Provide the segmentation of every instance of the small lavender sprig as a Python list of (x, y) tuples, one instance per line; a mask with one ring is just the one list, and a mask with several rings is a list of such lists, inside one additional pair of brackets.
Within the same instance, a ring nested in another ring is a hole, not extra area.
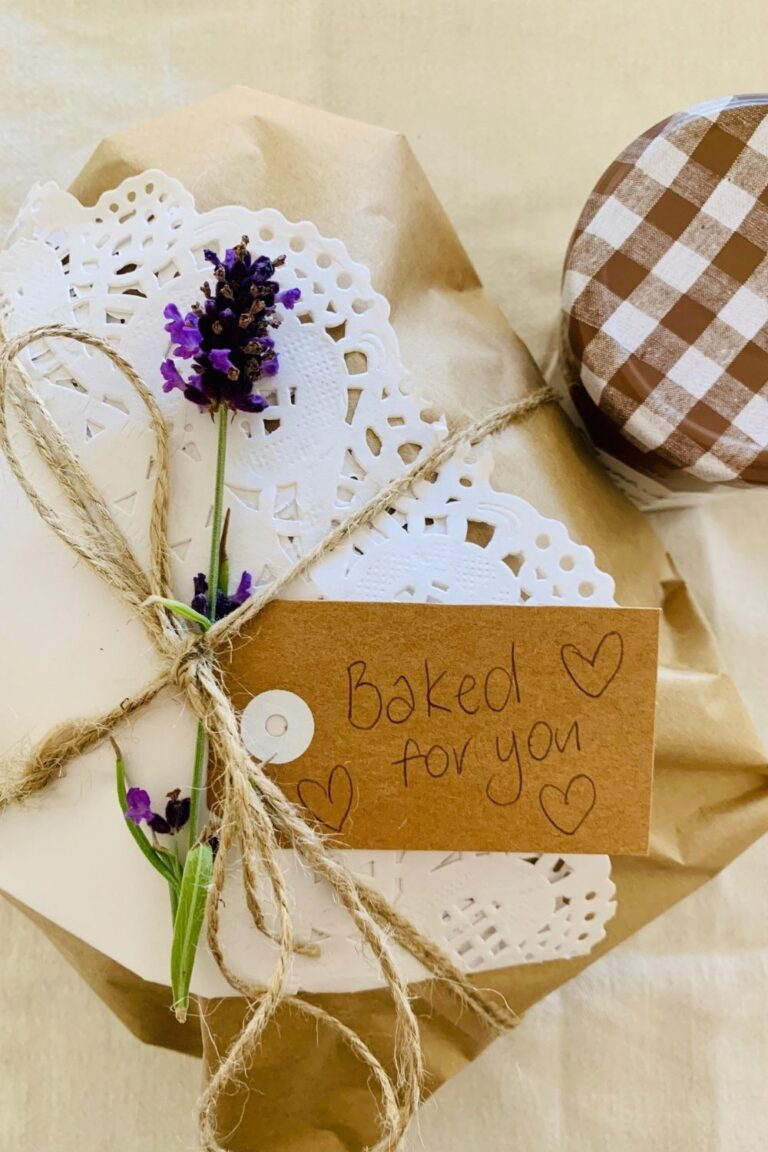
[[(207, 279), (201, 287), (203, 302), (194, 304), (185, 316), (173, 302), (164, 311), (173, 354), (160, 365), (164, 392), (180, 390), (186, 399), (218, 421), (218, 430), (209, 573), (196, 575), (191, 605), (164, 598), (165, 608), (196, 623), (203, 631), (247, 600), (252, 588), (252, 576), (245, 571), (231, 596), (226, 545), (229, 516), (223, 517), (224, 489), (229, 412), (261, 413), (269, 406), (259, 382), (273, 380), (280, 368), (272, 333), (283, 320), (277, 306), (291, 311), (302, 295), (298, 286), (282, 290), (274, 275), (286, 257), (251, 256), (246, 235), (239, 244), (225, 252), (224, 260), (208, 249), (204, 257), (213, 267), (213, 288)], [(118, 794), (128, 828), (144, 854), (169, 883), (174, 930), (171, 963), (174, 1009), (180, 1022), (187, 1018), (190, 983), (212, 871), (217, 838), (203, 834), (200, 817), (207, 757), (207, 733), (199, 723), (196, 740), (191, 797), (183, 800), (177, 791), (169, 795), (164, 817), (154, 811), (148, 794), (141, 789), (126, 790), (124, 763), (116, 745)], [(182, 863), (175, 833), (189, 824), (189, 848)], [(175, 854), (157, 843), (157, 835), (174, 835)], [(152, 843), (139, 827), (143, 821), (153, 833)], [(184, 376), (178, 361), (192, 363)]]
[(140, 826), (143, 820), (149, 825), (158, 816), (152, 809), (149, 795), (140, 788), (127, 788), (124, 758), (120, 748), (113, 738), (111, 741), (116, 759), (116, 780), (118, 800), (126, 821), (126, 825), (137, 845), (149, 862), (163, 877), (169, 886), (172, 914), (174, 920), (177, 911), (182, 875), (182, 867), (177, 853), (172, 853), (160, 846), (154, 834), (152, 841), (144, 834)]

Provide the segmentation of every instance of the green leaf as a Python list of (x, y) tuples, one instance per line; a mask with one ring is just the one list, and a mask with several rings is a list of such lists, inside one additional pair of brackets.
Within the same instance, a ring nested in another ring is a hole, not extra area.
[(198, 624), (203, 631), (207, 631), (211, 626), (211, 621), (206, 617), (183, 602), (162, 597), (156, 597), (152, 602), (160, 605), (176, 615), (193, 621)]
[(198, 844), (189, 851), (184, 867), (175, 919), (171, 958), (171, 976), (174, 1012), (181, 1023), (186, 1020), (189, 1003), (189, 989), (199, 940), (205, 917), (206, 904), (213, 871), (213, 853), (209, 844)]
[(229, 563), (227, 551), (227, 544), (230, 520), (230, 509), (227, 509), (224, 517), (224, 521), (219, 546), (219, 565), (218, 588), (226, 597), (229, 587)]
[(116, 757), (116, 782), (118, 799), (126, 827), (144, 856), (169, 884), (172, 890), (172, 903), (174, 898), (173, 893), (174, 889), (178, 890), (179, 880), (175, 873), (169, 856), (156, 850), (139, 827), (125, 817), (125, 813), (127, 809), (127, 792), (124, 760), (117, 744), (112, 741)]
[(224, 559), (220, 562), (218, 582), (218, 589), (227, 596), (229, 587), (229, 564), (228, 560)]

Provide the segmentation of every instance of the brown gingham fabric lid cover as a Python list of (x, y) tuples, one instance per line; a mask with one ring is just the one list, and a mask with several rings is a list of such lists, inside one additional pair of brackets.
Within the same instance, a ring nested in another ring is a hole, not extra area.
[(609, 424), (625, 439), (627, 462), (641, 460), (650, 471), (665, 474), (679, 472), (708, 483), (768, 483), (768, 96), (740, 96), (701, 105), (663, 121), (631, 144), (602, 176), (582, 212), (568, 250), (563, 280), (564, 348), (569, 377), (580, 382), (603, 427)]

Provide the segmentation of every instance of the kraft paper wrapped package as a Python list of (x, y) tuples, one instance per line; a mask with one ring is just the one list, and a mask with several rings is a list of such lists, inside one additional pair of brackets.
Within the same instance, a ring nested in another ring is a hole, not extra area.
[[(541, 380), (535, 365), (483, 288), (403, 137), (239, 87), (103, 142), (73, 185), (74, 194), (87, 205), (131, 175), (156, 167), (177, 178), (195, 195), (199, 211), (230, 203), (278, 208), (289, 220), (312, 220), (324, 235), (342, 237), (353, 257), (370, 267), (375, 288), (391, 302), (391, 317), (414, 389), (455, 428), (539, 387)], [(696, 606), (644, 518), (620, 495), (563, 414), (551, 405), (498, 435), (493, 442), (494, 486), (529, 500), (541, 513), (566, 523), (571, 537), (592, 547), (599, 567), (613, 576), (619, 605), (661, 608), (655, 776), (650, 856), (613, 861), (618, 907), (604, 941), (587, 957), (484, 972), (477, 982), (498, 991), (519, 1014), (715, 874), (768, 828), (765, 756)], [(364, 1071), (338, 1037), (288, 1006), (281, 1009), (249, 1066), (247, 1083), (237, 1083), (220, 1104), (219, 1131), (234, 1152), (357, 1152), (376, 1139), (377, 1105)], [(202, 1029), (193, 1017), (182, 1027), (169, 1014), (169, 989), (142, 980), (77, 938), (29, 911), (99, 996), (145, 1041), (187, 1052), (201, 1051), (208, 1075), (242, 1025), (248, 1006), (235, 996), (201, 1002)], [(473, 1059), (492, 1038), (433, 981), (413, 988), (428, 1072), (427, 1090), (433, 1091)], [(307, 995), (357, 1032), (385, 1065), (390, 1061), (395, 1018), (386, 990)]]

